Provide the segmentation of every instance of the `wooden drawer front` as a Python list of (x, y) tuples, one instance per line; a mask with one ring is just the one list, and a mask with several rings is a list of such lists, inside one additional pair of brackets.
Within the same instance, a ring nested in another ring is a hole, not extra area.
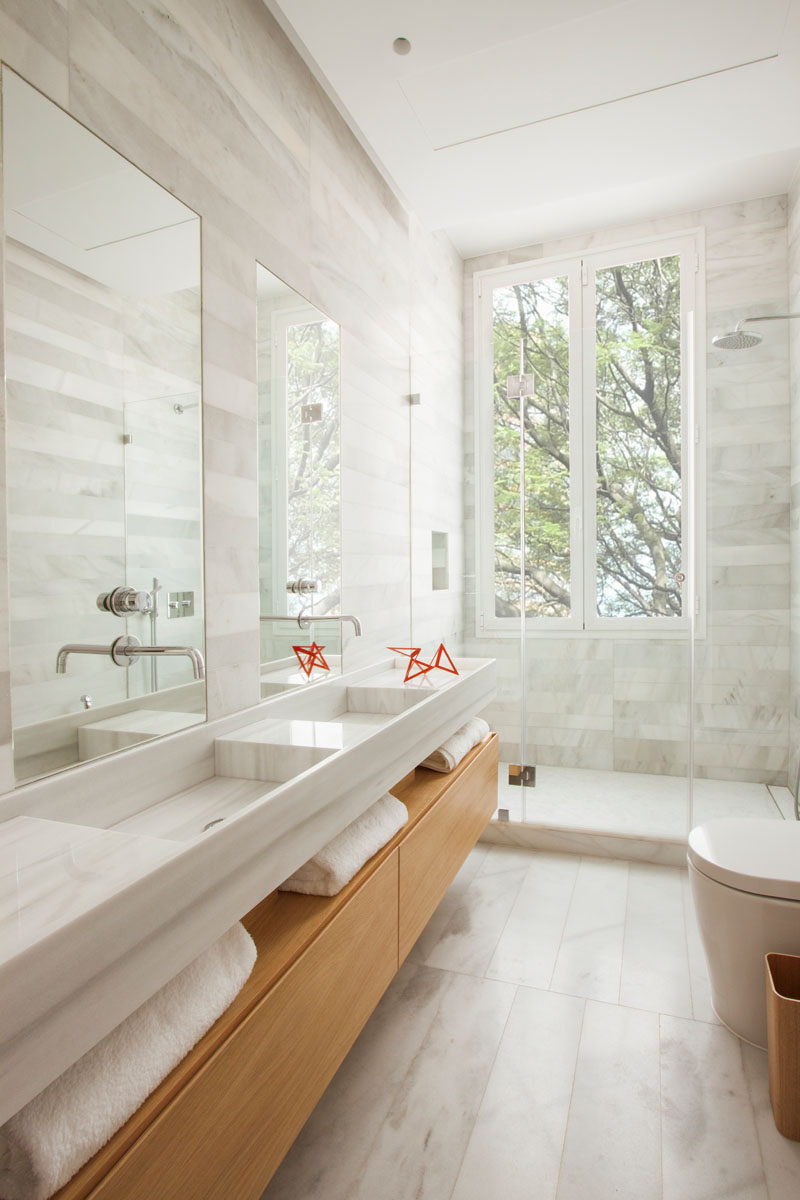
[(497, 781), (498, 739), (493, 737), (418, 823), (399, 847), (400, 863), (399, 946), (400, 962), (404, 960), (497, 807)]
[(138, 1200), (145, 1197), (190, 1200), (256, 1200), (271, 1177), (398, 969), (397, 927), (398, 857), (396, 851), (382, 864), (204, 1066), (91, 1194), (91, 1200)]

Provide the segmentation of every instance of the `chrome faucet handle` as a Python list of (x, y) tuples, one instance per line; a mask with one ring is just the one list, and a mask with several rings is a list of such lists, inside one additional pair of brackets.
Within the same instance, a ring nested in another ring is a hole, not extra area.
[(99, 610), (106, 611), (118, 616), (124, 616), (134, 613), (149, 613), (153, 607), (153, 597), (150, 592), (140, 591), (128, 586), (119, 586), (110, 592), (98, 594), (96, 603)]
[(305, 595), (318, 592), (320, 585), (319, 580), (304, 579), (300, 578), (286, 583), (286, 593)]

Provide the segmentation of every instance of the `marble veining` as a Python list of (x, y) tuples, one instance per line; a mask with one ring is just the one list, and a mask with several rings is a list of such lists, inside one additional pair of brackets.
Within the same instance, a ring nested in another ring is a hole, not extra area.
[(191, 714), (154, 709), (137, 709), (99, 721), (82, 724), (78, 729), (78, 757), (82, 760), (117, 750), (156, 737), (175, 732), (204, 721), (203, 714)]
[[(261, 1200), (373, 1200), (378, 1196), (440, 1200), (581, 1200), (623, 1197), (627, 1200), (795, 1200), (800, 1186), (800, 1145), (778, 1135), (769, 1108), (767, 1054), (743, 1044), (718, 1022), (708, 1005), (708, 976), (698, 946), (686, 870), (621, 862), (597, 863), (571, 855), (480, 845), (473, 851), (266, 1190)], [(568, 977), (554, 968), (581, 940), (586, 972)], [(489, 887), (511, 916), (488, 919), (484, 910)], [(608, 933), (616, 939), (614, 987), (607, 987)], [(617, 896), (613, 914), (606, 898), (610, 886)], [(599, 929), (601, 908), (608, 932)]]
[(244, 780), (215, 777), (144, 809), (135, 815), (117, 823), (113, 828), (122, 833), (140, 834), (182, 842), (204, 835), (216, 826), (218, 822), (238, 813), (244, 808), (268, 795), (278, 785), (274, 782)]
[(93, 828), (30, 817), (18, 817), (0, 824), (0, 976), (17, 953), (59, 930), (175, 855), (178, 847), (149, 836)]
[[(176, 746), (214, 735), (235, 754), (243, 750), (301, 756), (281, 778), (207, 779), (204, 786), (165, 796), (143, 781), (135, 810), (131, 812), (128, 797), (119, 816), (115, 796), (84, 795), (62, 800), (61, 818), (69, 813), (89, 843), (141, 847), (128, 857), (131, 866), (104, 877), (99, 891), (86, 890), (87, 902), (42, 938), (10, 951), (0, 970), (0, 1122), (16, 1111), (352, 821), (489, 701), (494, 689), (494, 663), (479, 659), (429, 693), (418, 704), (396, 715), (348, 713), (344, 706), (348, 686), (381, 674), (381, 665), (260, 704), (261, 724), (237, 729), (232, 717), (175, 735)], [(60, 906), (49, 886), (49, 861), (35, 875), (42, 892), (42, 920)], [(0, 831), (18, 821), (50, 826), (47, 820), (18, 815), (0, 826)], [(127, 751), (131, 765), (141, 760), (142, 746)], [(258, 738), (277, 733), (290, 740), (271, 744)], [(104, 776), (100, 761), (87, 767)], [(34, 923), (40, 910), (35, 904), (30, 909)]]

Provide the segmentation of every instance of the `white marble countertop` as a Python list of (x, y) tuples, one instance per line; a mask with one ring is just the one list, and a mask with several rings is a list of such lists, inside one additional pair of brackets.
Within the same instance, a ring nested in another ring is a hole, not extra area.
[[(486, 704), (495, 692), (494, 660), (456, 660), (462, 674), (444, 677), (423, 689), (402, 686), (402, 670), (362, 670), (286, 696), (273, 697), (244, 714), (173, 735), (154, 746), (140, 745), (85, 767), (82, 788), (71, 777), (30, 787), (30, 813), (18, 810), (0, 824), (0, 1122), (4, 1121), (110, 1031)], [(152, 775), (152, 764), (161, 763), (168, 781), (176, 757), (193, 785), (171, 792)], [(216, 741), (217, 775), (208, 753)], [(277, 762), (282, 779), (264, 773)]]
[(74, 920), (179, 852), (179, 846), (152, 837), (21, 816), (0, 824), (0, 961), (8, 961), (25, 948), (67, 926)]

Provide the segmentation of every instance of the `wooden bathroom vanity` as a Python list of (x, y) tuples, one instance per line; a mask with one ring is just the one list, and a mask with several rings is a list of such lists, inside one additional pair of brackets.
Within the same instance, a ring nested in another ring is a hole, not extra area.
[(258, 1199), (496, 809), (497, 734), (492, 735), (447, 776), (418, 767), (391, 790), (409, 807), (409, 821), (335, 898), (272, 892), (243, 919), (257, 946), (258, 958), (251, 977), (232, 1006), (98, 1154), (57, 1194), (57, 1200), (252, 1200)]

